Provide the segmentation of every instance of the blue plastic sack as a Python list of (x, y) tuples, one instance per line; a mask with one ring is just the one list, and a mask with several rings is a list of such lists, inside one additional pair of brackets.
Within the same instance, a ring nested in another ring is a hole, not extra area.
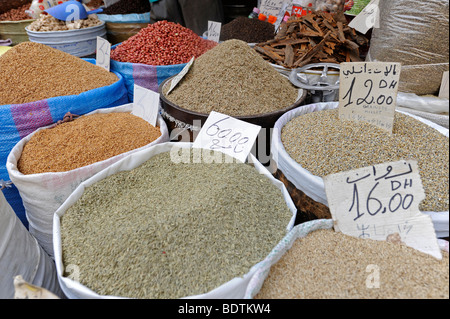
[(139, 13), (123, 14), (115, 14), (111, 15), (105, 14), (97, 14), (98, 19), (99, 19), (105, 22), (116, 23), (150, 23), (150, 12), (146, 12), (148, 13), (144, 13), (138, 14)]
[[(62, 96), (28, 103), (20, 104), (0, 105), (0, 180), (9, 181), (9, 176), (6, 167), (7, 158), (10, 152), (17, 143), (23, 138), (37, 129), (41, 127), (49, 125), (63, 119), (64, 115), (68, 112), (79, 115), (83, 115), (97, 109), (113, 107), (128, 103), (128, 97), (124, 79), (120, 73), (112, 71), (118, 76), (118, 81), (108, 86), (102, 87), (84, 92), (78, 95)], [(28, 228), (28, 223), (22, 201), (17, 188), (12, 185), (3, 189), (3, 193), (8, 202), (24, 225)], [(95, 59), (83, 59), (91, 63), (95, 65)]]
[[(158, 88), (161, 83), (168, 78), (179, 73), (184, 68), (187, 63), (172, 65), (155, 66), (138, 63), (120, 62), (111, 59), (110, 64), (111, 70), (120, 73), (124, 78), (126, 87), (128, 91), (128, 97), (130, 102), (133, 102), (134, 88), (135, 84), (158, 93)], [(121, 44), (112, 45), (112, 50), (117, 46)]]

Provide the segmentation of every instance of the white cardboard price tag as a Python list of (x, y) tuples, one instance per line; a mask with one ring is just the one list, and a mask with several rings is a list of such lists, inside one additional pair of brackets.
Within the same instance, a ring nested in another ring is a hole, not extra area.
[(442, 258), (434, 227), (430, 216), (423, 214), (419, 211), (419, 204), (425, 196), (416, 161), (408, 161), (402, 160), (397, 162), (385, 163), (330, 175), (324, 177), (325, 189), (329, 206), (334, 223), (335, 230), (351, 236), (376, 240), (388, 240), (393, 236), (398, 236), (404, 244), (440, 259)]
[(221, 24), (220, 22), (208, 21), (208, 29), (207, 36), (208, 40), (214, 41), (218, 43), (220, 39), (221, 28)]
[(192, 57), (190, 61), (187, 64), (176, 76), (172, 78), (169, 89), (168, 90), (166, 93), (168, 95), (175, 87), (187, 73), (192, 65), (195, 57)]
[(392, 133), (401, 67), (401, 63), (381, 62), (350, 62), (348, 63), (341, 63), (340, 74), (339, 101), (339, 118), (349, 120), (368, 122)]
[(242, 162), (245, 162), (260, 131), (261, 127), (232, 117), (218, 112), (212, 111), (197, 136), (193, 144), (193, 148), (199, 148), (220, 151), (237, 159)]
[(361, 33), (366, 34), (369, 29), (374, 28), (379, 28), (379, 17), (380, 13), (379, 6), (379, 0), (373, 0), (368, 3), (360, 13), (349, 23), (349, 27), (353, 28)]
[(133, 108), (131, 113), (142, 118), (148, 122), (152, 125), (156, 127), (159, 110), (160, 97), (159, 93), (150, 90), (134, 84), (134, 95)]
[(120, 1), (121, 0), (103, 0), (105, 7), (108, 7)]
[(441, 98), (449, 99), (449, 71), (445, 71), (443, 74), (439, 94), (438, 96)]
[(107, 70), (108, 71), (110, 71), (110, 61), (111, 43), (110, 43), (105, 39), (101, 37), (97, 36), (96, 58), (96, 65), (101, 67)]
[(292, 1), (280, 0), (261, 0), (261, 2), (259, 8), (261, 12), (268, 16), (269, 15), (277, 16), (282, 8), (283, 8), (283, 5), (285, 2), (291, 5), (292, 5)]

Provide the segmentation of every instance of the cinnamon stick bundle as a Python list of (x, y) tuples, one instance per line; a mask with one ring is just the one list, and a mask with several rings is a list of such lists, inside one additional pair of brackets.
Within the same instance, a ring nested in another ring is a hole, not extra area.
[(361, 61), (359, 47), (368, 43), (368, 39), (347, 25), (345, 18), (339, 15), (326, 12), (313, 12), (301, 17), (291, 17), (272, 40), (256, 44), (255, 49), (265, 59), (274, 64), (277, 64), (287, 68), (298, 68), (310, 63), (315, 63), (326, 62), (330, 63), (353, 62)]

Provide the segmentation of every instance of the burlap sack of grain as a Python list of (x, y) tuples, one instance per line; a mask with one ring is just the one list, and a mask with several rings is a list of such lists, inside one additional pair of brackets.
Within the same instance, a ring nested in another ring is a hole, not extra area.
[(57, 279), (55, 266), (53, 261), (43, 250), (39, 245), (36, 240), (26, 229), (17, 217), (0, 190), (0, 299), (14, 299), (14, 277), (20, 275), (28, 282), (46, 289), (50, 291), (61, 298), (65, 297)]
[[(56, 172), (24, 175), (17, 169), (17, 164), (25, 145), (33, 136), (37, 132), (48, 127), (42, 127), (21, 140), (11, 151), (8, 157), (6, 165), (11, 180), (17, 188), (24, 204), (30, 232), (49, 255), (54, 257), (53, 246), (53, 214), (58, 208), (70, 195), (80, 183), (86, 180), (97, 173), (128, 155), (156, 144), (165, 142), (169, 140), (168, 130), (164, 120), (159, 115), (157, 124), (161, 131), (161, 136), (154, 141), (143, 147), (120, 154), (105, 160), (65, 172)], [(121, 112), (131, 112), (132, 108), (132, 103), (116, 107), (96, 110), (87, 114)]]
[[(62, 258), (61, 225), (61, 218), (69, 208), (77, 202), (82, 196), (86, 188), (110, 176), (123, 171), (131, 170), (141, 165), (154, 156), (163, 153), (171, 151), (173, 147), (184, 149), (192, 149), (192, 143), (178, 142), (169, 142), (156, 145), (132, 154), (98, 173), (80, 184), (55, 213), (53, 217), (54, 228), (53, 232), (54, 236), (54, 247), (56, 268), (58, 277), (61, 283), (61, 288), (69, 299), (102, 299), (115, 298), (119, 299), (124, 297), (100, 295), (78, 282), (63, 276), (64, 272), (64, 266)], [(248, 273), (241, 277), (237, 277), (206, 293), (199, 295), (189, 296), (185, 297), (191, 299), (239, 299), (243, 298), (245, 292), (249, 281), (253, 274), (257, 266), (255, 265), (250, 269)], [(289, 223), (286, 227), (286, 231), (290, 231), (294, 226), (296, 211), (295, 207), (290, 197), (283, 184), (274, 178), (266, 168), (250, 153), (248, 160), (255, 168), (258, 172), (268, 178), (277, 188), (281, 190), (287, 205), (292, 213), (292, 217)]]
[[(298, 163), (288, 154), (281, 140), (281, 133), (284, 126), (294, 118), (308, 113), (337, 108), (339, 104), (338, 102), (328, 102), (305, 105), (292, 110), (286, 113), (278, 119), (274, 126), (271, 148), (272, 157), (279, 171), (278, 174), (282, 173), (282, 180), (286, 185), (297, 206), (299, 210), (297, 217), (298, 222), (305, 222), (314, 219), (331, 218), (331, 213), (329, 212), (328, 205), (323, 178), (313, 174)], [(449, 210), (442, 212), (431, 212), (421, 211), (432, 218), (437, 237), (442, 238), (448, 237), (449, 233)], [(432, 127), (448, 138), (449, 136), (449, 130), (426, 119), (408, 113), (408, 115)]]
[(424, 2), (411, 0), (382, 0), (379, 5), (380, 19), (380, 28), (374, 28), (371, 39), (370, 48), (366, 60), (373, 61), (400, 62), (402, 66), (399, 88), (400, 92), (414, 93), (419, 95), (436, 94), (439, 89), (443, 72), (449, 70), (449, 0), (433, 0)]

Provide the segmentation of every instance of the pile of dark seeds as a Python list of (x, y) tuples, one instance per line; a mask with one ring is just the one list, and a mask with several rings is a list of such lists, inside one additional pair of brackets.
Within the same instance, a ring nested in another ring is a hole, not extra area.
[(268, 22), (257, 19), (248, 18), (248, 17), (241, 16), (222, 26), (221, 31), (220, 40), (224, 41), (232, 39), (236, 39), (241, 40), (248, 43), (255, 43), (264, 42), (273, 39), (275, 34), (275, 30), (274, 25)]
[(122, 0), (104, 9), (102, 13), (107, 15), (122, 14), (139, 13), (143, 13), (150, 12), (150, 4), (148, 0)]

